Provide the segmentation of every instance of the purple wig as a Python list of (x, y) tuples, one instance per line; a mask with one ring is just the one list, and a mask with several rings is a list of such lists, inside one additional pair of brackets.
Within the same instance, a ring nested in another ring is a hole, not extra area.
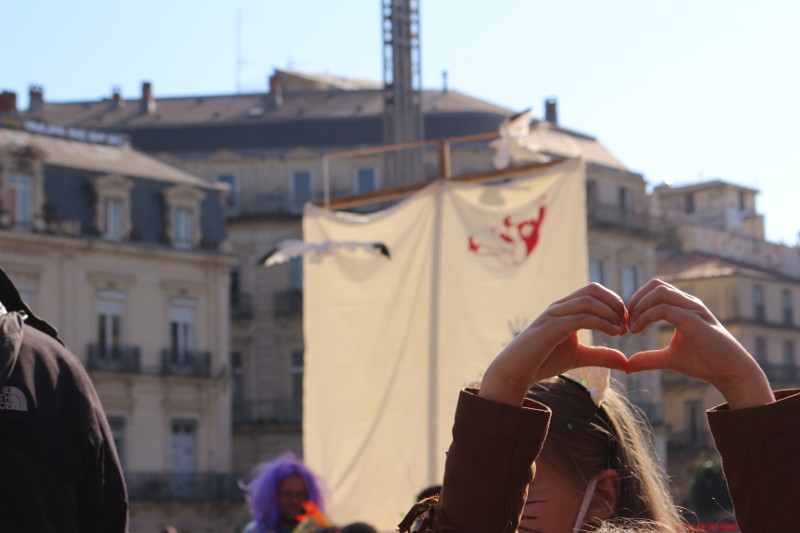
[(316, 476), (299, 460), (290, 451), (270, 462), (265, 462), (258, 465), (253, 469), (253, 476), (251, 480), (246, 486), (251, 513), (258, 526), (258, 531), (275, 531), (278, 525), (279, 517), (278, 486), (284, 479), (294, 474), (300, 475), (304, 481), (309, 498), (320, 510), (324, 510), (322, 495)]

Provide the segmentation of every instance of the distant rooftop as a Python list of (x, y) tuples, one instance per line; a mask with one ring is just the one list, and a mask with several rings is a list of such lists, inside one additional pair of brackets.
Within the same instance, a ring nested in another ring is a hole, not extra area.
[(330, 90), (334, 89), (345, 90), (368, 89), (382, 89), (383, 84), (377, 81), (330, 75), (331, 74), (316, 74), (291, 70), (277, 69), (275, 74), (280, 76), (282, 85), (284, 90), (312, 89), (321, 90)]
[(657, 276), (666, 281), (684, 281), (733, 276), (737, 275), (741, 276), (765, 278), (779, 280), (784, 280), (788, 277), (800, 281), (797, 277), (788, 276), (774, 270), (760, 267), (700, 252), (691, 252), (687, 253), (679, 253), (659, 260), (657, 266)]
[[(383, 91), (380, 83), (333, 76), (277, 70), (271, 79), (269, 92), (259, 93), (172, 97), (155, 97), (152, 84), (144, 82), (140, 100), (126, 100), (118, 93), (100, 100), (61, 103), (44, 101), (43, 95), (38, 103), (34, 100), (29, 110), (24, 113), (26, 117), (52, 123), (85, 128), (105, 128), (124, 129), (197, 124), (252, 124), (293, 120), (379, 116), (383, 111)], [(456, 112), (474, 112), (508, 116), (515, 111), (467, 95), (454, 90), (427, 90), (422, 92), (422, 109), (425, 114)]]
[(665, 184), (660, 185), (656, 187), (660, 195), (665, 196), (675, 195), (708, 190), (729, 188), (757, 193), (760, 191), (751, 187), (741, 185), (719, 179), (712, 180), (676, 186)]
[(0, 127), (0, 151), (30, 149), (40, 153), (47, 164), (62, 167), (117, 174), (195, 186), (207, 189), (211, 187), (208, 182), (190, 173), (126, 146), (111, 146), (60, 138)]
[[(276, 70), (270, 79), (269, 92), (202, 96), (156, 97), (151, 83), (144, 82), (140, 99), (125, 100), (117, 89), (110, 97), (99, 100), (74, 102), (46, 102), (43, 87), (31, 86), (30, 109), (19, 114), (23, 117), (51, 124), (128, 134), (139, 149), (157, 153), (189, 154), (225, 149), (244, 155), (248, 151), (286, 151), (298, 146), (322, 150), (381, 144), (381, 121), (384, 103), (382, 83), (324, 74), (311, 74), (288, 70)], [(425, 119), (425, 132), (428, 139), (492, 131), (498, 127), (501, 120), (515, 114), (514, 110), (450, 89), (422, 90), (421, 106)], [(536, 139), (543, 152), (570, 157), (583, 157), (588, 161), (614, 168), (627, 168), (594, 137), (555, 125), (555, 100), (547, 103), (550, 121), (534, 121)]]

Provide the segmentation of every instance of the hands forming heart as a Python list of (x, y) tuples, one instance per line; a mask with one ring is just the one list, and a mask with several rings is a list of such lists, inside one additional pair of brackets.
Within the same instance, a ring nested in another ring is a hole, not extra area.
[[(536, 382), (579, 367), (600, 366), (632, 373), (649, 370), (668, 369), (711, 384), (721, 392), (732, 409), (764, 404), (775, 401), (767, 379), (757, 362), (717, 319), (700, 300), (660, 280), (653, 279), (638, 290), (626, 305), (617, 294), (598, 284), (592, 283), (553, 303), (500, 353), (489, 366), (482, 381), (480, 395), (490, 399), (516, 405), (521, 404), (528, 389)], [(628, 356), (615, 349), (580, 344), (577, 333), (581, 329), (595, 330), (614, 336), (642, 333), (650, 324), (662, 320), (672, 324), (676, 329), (669, 344), (662, 349), (639, 352)]]

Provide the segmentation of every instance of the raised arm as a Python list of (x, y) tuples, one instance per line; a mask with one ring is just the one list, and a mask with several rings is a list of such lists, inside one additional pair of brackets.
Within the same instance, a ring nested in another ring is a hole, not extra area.
[(587, 346), (579, 343), (577, 332), (581, 329), (597, 330), (612, 335), (621, 335), (627, 332), (625, 306), (621, 298), (613, 292), (598, 284), (592, 283), (553, 303), (497, 356), (488, 367), (482, 380), (480, 395), (491, 400), (514, 405), (520, 405), (530, 387), (540, 380), (555, 376), (574, 368), (597, 366), (621, 370), (626, 370), (627, 359), (620, 351), (604, 347)]
[(800, 406), (800, 393), (793, 391), (779, 392), (777, 402), (764, 373), (755, 360), (719, 322), (701, 301), (662, 281), (652, 280), (636, 293), (629, 304), (630, 328), (633, 333), (641, 332), (649, 324), (663, 319), (675, 326), (675, 332), (669, 345), (663, 349), (638, 353), (630, 356), (628, 370), (632, 372), (655, 369), (668, 369), (713, 384), (722, 394), (728, 403), (709, 412), (709, 424), (721, 457), (738, 524), (743, 533), (765, 533), (777, 531), (793, 531), (797, 529), (794, 506), (800, 499), (800, 462), (794, 457), (800, 445), (800, 427), (795, 421)]
[(676, 327), (669, 345), (663, 349), (640, 352), (632, 355), (628, 361), (628, 373), (658, 369), (669, 369), (711, 384), (721, 392), (731, 409), (745, 408), (774, 402), (774, 397), (765, 374), (756, 361), (717, 319), (700, 300), (663, 281), (655, 279), (650, 281), (635, 293), (628, 304), (629, 328), (632, 333), (641, 333), (651, 323), (664, 320)]
[(617, 295), (597, 284), (591, 284), (552, 304), (494, 359), (486, 371), (479, 392), (461, 392), (453, 431), (453, 441), (447, 455), (442, 495), (430, 526), (432, 530), (465, 533), (514, 533), (517, 529), (526, 494), (534, 472), (533, 464), (546, 437), (550, 413), (547, 407), (525, 399), (526, 391), (538, 381), (581, 366), (604, 366), (624, 370), (627, 361), (621, 352), (606, 348), (584, 346), (578, 342), (577, 331), (584, 328), (599, 330), (614, 336), (626, 332), (624, 303)]

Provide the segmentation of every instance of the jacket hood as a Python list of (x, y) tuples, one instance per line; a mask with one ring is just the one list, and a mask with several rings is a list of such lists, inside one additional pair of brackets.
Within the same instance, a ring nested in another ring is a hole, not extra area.
[(23, 334), (23, 326), (24, 320), (22, 314), (18, 312), (4, 313), (0, 318), (0, 389), (5, 386), (6, 381), (12, 372), (16, 364), (22, 342)]
[(9, 313), (18, 312), (22, 314), (25, 322), (30, 326), (35, 328), (52, 337), (61, 344), (64, 344), (58, 336), (57, 330), (48, 323), (34, 314), (21, 298), (18, 291), (11, 280), (4, 271), (0, 268), (0, 302)]

